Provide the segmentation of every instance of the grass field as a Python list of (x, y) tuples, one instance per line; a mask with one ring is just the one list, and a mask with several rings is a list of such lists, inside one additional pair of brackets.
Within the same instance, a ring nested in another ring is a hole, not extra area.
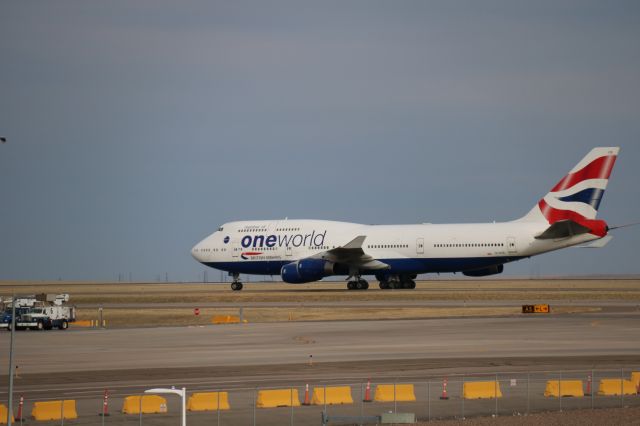
[[(409, 319), (439, 317), (498, 316), (521, 315), (519, 306), (476, 306), (438, 307), (396, 306), (401, 301), (449, 301), (454, 303), (480, 301), (543, 303), (563, 302), (563, 306), (551, 308), (554, 314), (596, 311), (598, 301), (640, 301), (640, 280), (634, 279), (617, 280), (613, 279), (559, 280), (437, 280), (419, 282), (415, 290), (380, 290), (374, 284), (369, 291), (346, 291), (344, 283), (335, 282), (292, 285), (277, 283), (248, 283), (242, 292), (231, 292), (229, 284), (201, 283), (111, 283), (47, 282), (0, 282), (0, 296), (5, 297), (13, 294), (70, 293), (72, 304), (78, 305), (78, 320), (98, 320), (97, 305), (106, 305), (102, 315), (109, 327), (189, 325), (208, 325), (213, 315), (239, 315), (238, 305), (245, 303), (282, 302), (300, 304), (294, 307), (243, 307), (243, 318), (250, 322)], [(348, 306), (347, 303), (395, 301), (395, 307)], [(194, 315), (193, 308), (205, 303), (234, 303), (234, 306), (217, 308), (201, 307), (199, 316)], [(329, 307), (303, 306), (312, 303), (337, 303)], [(596, 302), (595, 306), (583, 307), (579, 302)], [(176, 307), (171, 304), (194, 304), (188, 307)]]
[(629, 301), (640, 301), (640, 279), (610, 280), (557, 280), (446, 280), (421, 281), (415, 290), (379, 290), (373, 281), (369, 291), (346, 291), (345, 284), (336, 282), (293, 285), (278, 283), (247, 283), (241, 292), (231, 292), (229, 284), (203, 283), (87, 283), (65, 282), (0, 282), (0, 296), (8, 296), (15, 292), (23, 294), (50, 293), (70, 293), (74, 304), (163, 303), (246, 302), (330, 302), (403, 300), (412, 301), (420, 300), (463, 301), (507, 301), (511, 300), (548, 301), (620, 300)]
[[(306, 307), (302, 308), (243, 308), (243, 318), (251, 323), (262, 322), (306, 321), (368, 320), (413, 319), (445, 317), (505, 316), (521, 315), (519, 307), (461, 307), (457, 308), (443, 307), (377, 308), (345, 308)], [(129, 327), (199, 325), (210, 325), (213, 315), (232, 315), (239, 316), (239, 308), (200, 308), (200, 314), (196, 316), (192, 308), (157, 308), (104, 308), (103, 317), (109, 327)], [(596, 307), (559, 307), (552, 309), (554, 313), (594, 312), (601, 309)], [(98, 320), (98, 315), (97, 309), (79, 309), (78, 320)]]

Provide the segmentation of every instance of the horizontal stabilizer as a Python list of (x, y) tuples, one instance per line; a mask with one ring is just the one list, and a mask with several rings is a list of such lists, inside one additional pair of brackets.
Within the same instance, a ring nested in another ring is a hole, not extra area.
[(613, 237), (614, 236), (608, 235), (604, 237), (588, 243), (586, 244), (576, 246), (574, 247), (581, 248), (602, 248), (606, 246), (613, 238)]
[(534, 238), (539, 239), (557, 239), (566, 238), (591, 232), (591, 229), (581, 225), (574, 221), (570, 220), (562, 220), (554, 223), (550, 226), (542, 233)]

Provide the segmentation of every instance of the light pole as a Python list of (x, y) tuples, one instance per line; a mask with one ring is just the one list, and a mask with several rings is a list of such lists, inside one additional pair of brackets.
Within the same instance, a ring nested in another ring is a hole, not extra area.
[(12, 426), (13, 400), (13, 383), (14, 379), (13, 354), (13, 349), (15, 329), (16, 319), (15, 309), (16, 303), (16, 298), (15, 293), (12, 297), (12, 305), (11, 328), (10, 344), (9, 355), (9, 383), (8, 398), (7, 421), (7, 425)]
[(182, 412), (181, 416), (182, 420), (181, 422), (181, 426), (186, 426), (186, 388), (176, 389), (173, 386), (171, 389), (165, 388), (157, 388), (146, 390), (145, 389), (145, 393), (151, 393), (155, 394), (160, 393), (172, 393), (181, 396), (182, 400)]

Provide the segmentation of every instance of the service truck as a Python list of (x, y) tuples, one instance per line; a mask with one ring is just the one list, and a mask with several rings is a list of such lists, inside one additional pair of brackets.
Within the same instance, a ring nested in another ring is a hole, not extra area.
[[(41, 330), (49, 330), (55, 328), (63, 330), (67, 329), (70, 322), (74, 322), (76, 317), (76, 307), (63, 305), (70, 299), (68, 294), (57, 295), (43, 294), (41, 295), (16, 298), (16, 321), (15, 319), (16, 330), (30, 329)], [(0, 328), (5, 328), (10, 329), (12, 322), (12, 306), (13, 300), (5, 301), (6, 308), (0, 319)]]

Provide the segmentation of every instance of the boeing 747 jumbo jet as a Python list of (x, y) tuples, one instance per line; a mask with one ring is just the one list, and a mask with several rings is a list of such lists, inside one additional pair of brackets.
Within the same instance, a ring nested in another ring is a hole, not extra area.
[(466, 276), (479, 277), (502, 273), (506, 263), (575, 245), (603, 246), (612, 238), (607, 234), (610, 229), (605, 221), (596, 219), (597, 212), (619, 151), (619, 147), (599, 147), (592, 150), (523, 217), (514, 221), (500, 223), (460, 224), (372, 225), (320, 220), (265, 220), (228, 222), (192, 248), (192, 256), (204, 265), (228, 272), (233, 277), (232, 290), (242, 290), (239, 274), (280, 275), (284, 282), (295, 284), (313, 282), (332, 275), (347, 275), (348, 289), (368, 289), (369, 283), (361, 277), (373, 274), (378, 281), (381, 289), (414, 289), (417, 274), (462, 272)]

